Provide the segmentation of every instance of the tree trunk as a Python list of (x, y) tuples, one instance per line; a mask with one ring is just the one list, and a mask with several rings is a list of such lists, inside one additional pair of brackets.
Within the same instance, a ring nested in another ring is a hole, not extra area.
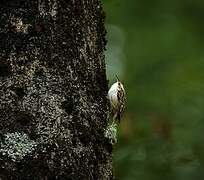
[(106, 78), (104, 56), (103, 52), (105, 47), (104, 15), (99, 0), (4, 0), (0, 2), (0, 47), (0, 179), (105, 179), (112, 179), (112, 162), (111, 155), (112, 147), (103, 135), (108, 122), (108, 116), (109, 108), (106, 96), (108, 87)]

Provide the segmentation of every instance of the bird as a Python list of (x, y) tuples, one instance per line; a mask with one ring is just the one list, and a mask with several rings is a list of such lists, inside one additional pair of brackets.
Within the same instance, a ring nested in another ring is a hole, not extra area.
[(117, 81), (111, 86), (108, 92), (108, 98), (110, 101), (111, 108), (111, 112), (113, 116), (113, 121), (118, 120), (119, 124), (120, 123), (122, 114), (123, 114), (125, 107), (126, 99), (126, 95), (124, 87), (122, 83), (118, 78), (116, 75), (116, 77)]

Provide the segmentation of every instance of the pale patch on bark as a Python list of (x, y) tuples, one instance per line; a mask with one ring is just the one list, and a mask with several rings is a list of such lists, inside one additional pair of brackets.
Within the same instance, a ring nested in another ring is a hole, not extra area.
[(29, 138), (27, 134), (23, 133), (16, 132), (12, 133), (9, 133), (5, 134), (5, 142), (0, 144), (0, 153), (1, 151), (2, 155), (6, 155), (12, 159), (12, 161), (18, 161), (23, 159), (23, 157), (27, 155), (33, 151), (37, 145), (37, 142), (34, 141)]
[(49, 10), (46, 10), (46, 6), (44, 1), (43, 0), (39, 0), (38, 3), (38, 9), (40, 13), (40, 15), (44, 17), (49, 15), (52, 16), (53, 19), (56, 20), (58, 5), (56, 0), (47, 2), (49, 3)]
[(28, 32), (28, 27), (32, 26), (30, 25), (32, 24), (25, 24), (22, 20), (21, 18), (17, 17), (12, 17), (10, 23), (11, 21), (11, 23), (15, 28), (16, 32), (21, 33), (19, 32), (27, 34)]

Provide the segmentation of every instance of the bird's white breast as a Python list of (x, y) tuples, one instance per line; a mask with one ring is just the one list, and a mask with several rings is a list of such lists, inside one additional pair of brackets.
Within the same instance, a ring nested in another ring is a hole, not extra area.
[(111, 87), (108, 92), (108, 96), (113, 107), (116, 108), (118, 103), (118, 99), (117, 95), (118, 89), (118, 82), (114, 83)]

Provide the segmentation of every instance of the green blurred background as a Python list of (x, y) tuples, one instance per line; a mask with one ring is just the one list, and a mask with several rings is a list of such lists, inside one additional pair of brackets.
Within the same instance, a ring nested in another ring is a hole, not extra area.
[(108, 43), (106, 54), (107, 74), (111, 84), (115, 79), (116, 73), (124, 83), (127, 93), (128, 102), (125, 114), (120, 125), (118, 137), (119, 141), (114, 147), (114, 166), (116, 179), (123, 180), (188, 180), (199, 180), (204, 179), (204, 0), (103, 0), (103, 4), (106, 15), (106, 23)]

